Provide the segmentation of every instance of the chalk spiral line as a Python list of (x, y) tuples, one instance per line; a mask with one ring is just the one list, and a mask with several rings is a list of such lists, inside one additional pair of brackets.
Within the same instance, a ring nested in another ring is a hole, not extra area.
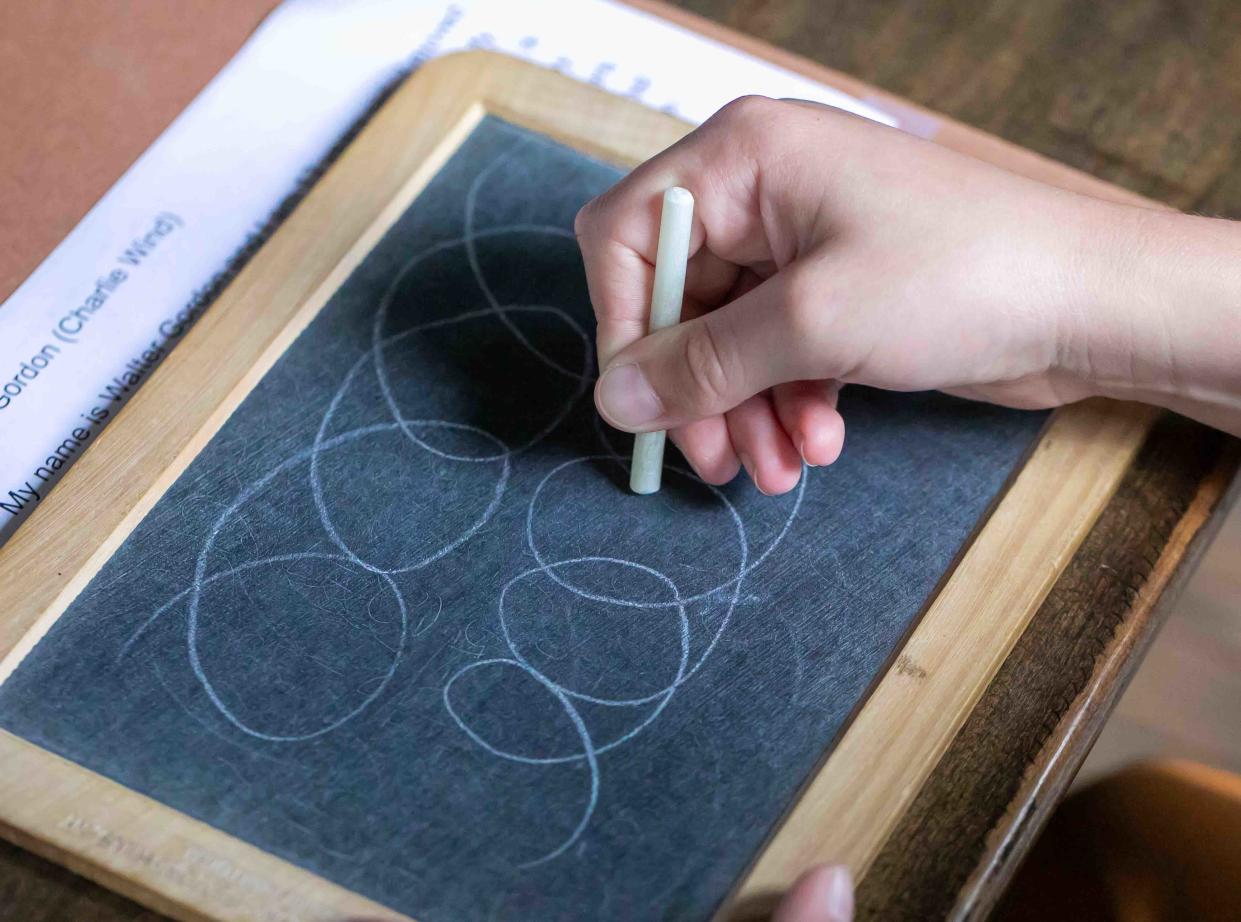
[[(450, 677), (443, 690), (444, 706), (453, 720), (471, 741), (498, 758), (529, 765), (552, 765), (585, 761), (589, 772), (589, 792), (581, 814), (571, 833), (550, 851), (519, 866), (531, 867), (556, 859), (574, 845), (585, 831), (597, 806), (600, 783), (599, 756), (632, 740), (656, 721), (670, 703), (677, 690), (706, 663), (731, 621), (746, 576), (773, 552), (784, 539), (801, 506), (805, 477), (798, 489), (792, 507), (780, 530), (755, 561), (749, 561), (749, 540), (743, 519), (721, 490), (672, 465), (669, 470), (706, 488), (727, 510), (735, 528), (739, 551), (737, 571), (732, 577), (711, 588), (686, 597), (668, 575), (639, 562), (614, 557), (587, 556), (547, 562), (534, 537), (534, 516), (538, 500), (548, 481), (570, 466), (601, 460), (616, 460), (613, 454), (573, 458), (554, 467), (536, 486), (527, 509), (526, 540), (538, 565), (510, 579), (501, 590), (497, 614), (509, 655), (465, 665)], [(655, 610), (675, 608), (680, 626), (680, 660), (673, 680), (653, 693), (629, 698), (595, 696), (559, 683), (535, 666), (522, 654), (512, 634), (505, 603), (513, 586), (537, 575), (547, 577), (562, 588), (583, 599), (626, 608)], [(485, 738), (461, 716), (451, 699), (452, 688), (463, 676), (485, 666), (514, 668), (533, 679), (552, 695), (576, 729), (581, 751), (566, 755), (531, 756), (501, 748)], [(670, 592), (669, 601), (649, 601), (591, 592), (560, 575), (560, 571), (578, 564), (610, 564), (635, 569), (657, 578)], [(601, 744), (595, 742), (574, 701), (612, 708), (638, 708), (653, 705), (650, 712), (620, 736)], [(729, 589), (726, 606), (705, 647), (691, 666), (689, 659), (691, 640), (687, 607), (694, 602), (707, 600)]]
[[(516, 459), (560, 426), (586, 393), (594, 377), (592, 337), (566, 310), (542, 304), (502, 304), (487, 278), (477, 249), (480, 241), (514, 234), (574, 241), (571, 231), (554, 225), (520, 222), (479, 229), (475, 226), (479, 189), (515, 154), (516, 148), (498, 157), (475, 176), (466, 193), (462, 236), (433, 243), (409, 259), (389, 282), (372, 319), (370, 345), (346, 372), (323, 412), (313, 441), (240, 490), (215, 520), (198, 553), (191, 584), (155, 609), (121, 647), (117, 660), (123, 659), (153, 624), (180, 605), (186, 604), (185, 644), (191, 670), (212, 705), (239, 733), (269, 743), (298, 743), (326, 735), (359, 716), (381, 696), (395, 677), (409, 641), (409, 609), (395, 576), (424, 568), (466, 545), (502, 507)], [(569, 835), (552, 849), (521, 867), (538, 865), (562, 855), (581, 839), (598, 805), (601, 782), (599, 757), (633, 740), (659, 718), (678, 691), (708, 660), (732, 619), (746, 578), (780, 545), (800, 510), (806, 483), (805, 469), (787, 517), (775, 537), (754, 556), (743, 518), (722, 491), (697, 479), (689, 470), (669, 465), (669, 471), (707, 489), (726, 511), (734, 529), (738, 556), (737, 571), (711, 588), (686, 595), (669, 575), (638, 561), (608, 556), (578, 556), (550, 561), (534, 536), (537, 505), (552, 479), (573, 466), (601, 460), (627, 465), (600, 427), (600, 438), (607, 454), (571, 458), (553, 467), (536, 485), (526, 510), (525, 541), (537, 565), (509, 579), (498, 594), (497, 617), (508, 655), (471, 662), (450, 675), (442, 690), (443, 707), (466, 738), (489, 754), (507, 761), (539, 766), (586, 763), (590, 784), (581, 813)], [(221, 698), (201, 658), (199, 643), (204, 590), (221, 580), (262, 567), (311, 559), (356, 568), (379, 578), (399, 610), (399, 638), (378, 684), (357, 705), (309, 732), (273, 733), (248, 724)], [(419, 450), (449, 462), (497, 466), (490, 502), (477, 517), (445, 543), (417, 559), (386, 566), (368, 558), (339, 532), (326, 495), (320, 463), (324, 454), (363, 438), (395, 432)], [(572, 392), (541, 429), (515, 447), (485, 429), (452, 420), (409, 418), (402, 411), (392, 383), (388, 357), (390, 348), (417, 334), (486, 318), (497, 320), (530, 356), (573, 383)], [(528, 660), (511, 630), (510, 591), (523, 582), (544, 578), (583, 600), (629, 609), (663, 610), (675, 615), (679, 638), (677, 667), (669, 682), (653, 692), (622, 697), (594, 695), (555, 681)], [(568, 753), (529, 755), (500, 748), (479, 733), (453, 703), (452, 690), (463, 677), (485, 667), (516, 669), (533, 680), (555, 700), (574, 728), (580, 747)], [(275, 479), (303, 465), (321, 529), (338, 553), (311, 551), (266, 556), (209, 573), (209, 556), (224, 528), (243, 507)], [(485, 307), (387, 332), (393, 303), (406, 281), (435, 255), (462, 249)], [(657, 601), (591, 591), (574, 582), (567, 573), (581, 566), (612, 567), (644, 574), (667, 592)], [(369, 369), (391, 420), (329, 435), (333, 419), (355, 382)], [(538, 348), (513, 318), (542, 315), (566, 326), (583, 344), (580, 371), (567, 367)], [(615, 709), (643, 709), (635, 723), (608, 740), (595, 740), (580, 709), (580, 703)], [(699, 603), (724, 606), (706, 645), (691, 663), (692, 634), (688, 607)], [(466, 433), (491, 449), (448, 451), (428, 439), (436, 431)]]

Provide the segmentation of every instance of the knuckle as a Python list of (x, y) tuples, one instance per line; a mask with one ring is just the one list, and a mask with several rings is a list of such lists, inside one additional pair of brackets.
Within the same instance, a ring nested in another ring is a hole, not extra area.
[(758, 157), (769, 151), (775, 140), (784, 133), (776, 128), (786, 107), (784, 103), (764, 96), (750, 95), (740, 97), (725, 105), (718, 114), (720, 128), (728, 137), (728, 143), (736, 148), (747, 152), (752, 156)]
[(718, 114), (722, 119), (733, 123), (748, 124), (760, 123), (771, 117), (772, 112), (779, 104), (771, 98), (759, 95), (744, 95), (733, 100), (723, 106)]
[(694, 416), (700, 416), (719, 411), (726, 406), (731, 390), (732, 378), (718, 339), (708, 322), (693, 325), (683, 344), (684, 353), (683, 358), (689, 385), (686, 393), (682, 395), (687, 410)]

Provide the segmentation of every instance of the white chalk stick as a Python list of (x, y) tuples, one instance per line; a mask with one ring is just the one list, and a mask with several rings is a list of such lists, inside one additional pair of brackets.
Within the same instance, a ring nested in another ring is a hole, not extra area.
[[(681, 314), (692, 222), (694, 199), (689, 191), (680, 187), (671, 187), (664, 193), (654, 275), (648, 331), (653, 332), (678, 323)], [(632, 456), (630, 489), (639, 494), (655, 493), (660, 489), (666, 435), (663, 431), (636, 434)]]

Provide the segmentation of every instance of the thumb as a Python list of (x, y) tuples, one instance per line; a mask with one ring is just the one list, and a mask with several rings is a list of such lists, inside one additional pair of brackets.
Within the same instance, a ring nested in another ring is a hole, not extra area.
[(728, 411), (755, 394), (779, 383), (813, 376), (805, 372), (813, 364), (813, 350), (795, 317), (799, 314), (793, 298), (792, 274), (786, 269), (725, 306), (690, 321), (654, 333), (620, 351), (606, 367), (596, 386), (595, 401), (600, 413), (609, 424), (626, 431), (668, 429)]

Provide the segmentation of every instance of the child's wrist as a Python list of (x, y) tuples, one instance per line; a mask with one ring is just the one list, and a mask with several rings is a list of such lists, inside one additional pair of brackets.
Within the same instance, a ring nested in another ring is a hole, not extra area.
[(1158, 290), (1159, 279), (1150, 278), (1149, 267), (1161, 259), (1153, 252), (1159, 235), (1148, 228), (1150, 213), (1143, 209), (1100, 202), (1082, 203), (1079, 218), (1066, 229), (1066, 245), (1072, 248), (1067, 258), (1072, 267), (1060, 314), (1059, 369), (1085, 395), (1135, 399), (1137, 393), (1161, 392), (1172, 385), (1174, 376), (1169, 374), (1166, 343), (1162, 348), (1155, 342), (1166, 330), (1163, 315), (1165, 302)]
[(1074, 305), (1070, 313), (1076, 318), (1070, 362), (1090, 393), (1114, 398), (1151, 402), (1230, 429), (1241, 389), (1241, 231), (1235, 223), (1137, 207), (1105, 205), (1092, 220), (1091, 244), (1081, 260), (1084, 268), (1083, 301)]

